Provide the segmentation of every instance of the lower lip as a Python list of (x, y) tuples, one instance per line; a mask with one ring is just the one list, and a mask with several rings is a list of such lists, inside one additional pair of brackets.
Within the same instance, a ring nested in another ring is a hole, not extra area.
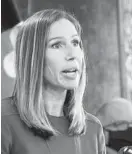
[(75, 72), (69, 72), (67, 73), (63, 72), (63, 76), (67, 78), (67, 79), (71, 79), (72, 80), (76, 79), (78, 72), (77, 71)]

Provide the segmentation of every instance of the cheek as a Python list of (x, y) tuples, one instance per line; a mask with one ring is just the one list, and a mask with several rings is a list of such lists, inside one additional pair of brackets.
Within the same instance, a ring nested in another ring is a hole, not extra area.
[(46, 60), (46, 65), (47, 65), (56, 70), (60, 69), (59, 68), (64, 62), (63, 63), (64, 56), (63, 52), (59, 51), (60, 50), (56, 51), (51, 49), (51, 50), (49, 49), (48, 51), (47, 49)]
[(84, 54), (82, 50), (78, 49), (77, 54), (77, 58), (80, 64), (82, 65), (82, 63), (84, 59)]
[(46, 58), (46, 73), (50, 74), (49, 75), (50, 78), (50, 75), (54, 77), (56, 77), (58, 75), (60, 68), (59, 68), (61, 65), (61, 60), (60, 60), (58, 55), (57, 54), (53, 54), (49, 52)]
[(83, 51), (79, 46), (77, 49), (76, 47), (76, 53), (77, 55), (76, 56), (80, 57), (80, 58), (84, 56), (84, 52)]
[(55, 75), (57, 72), (57, 68), (55, 67), (55, 63), (51, 61), (47, 60), (49, 61), (46, 61), (45, 73), (46, 73), (48, 77), (55, 77)]
[(57, 72), (56, 67), (53, 66), (55, 65), (51, 65), (53, 64), (48, 62), (45, 67), (44, 76), (44, 77), (46, 80), (47, 81), (49, 82), (47, 83), (54, 84), (55, 84), (57, 80), (58, 72), (57, 74), (58, 70)]

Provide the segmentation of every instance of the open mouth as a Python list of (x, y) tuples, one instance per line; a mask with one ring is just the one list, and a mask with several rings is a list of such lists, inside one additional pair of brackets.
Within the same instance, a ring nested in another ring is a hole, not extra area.
[(75, 69), (68, 69), (61, 72), (65, 73), (75, 73), (79, 70)]
[(64, 76), (68, 79), (73, 79), (71, 80), (76, 79), (78, 73), (78, 69), (74, 68), (70, 69), (67, 69), (63, 71), (62, 72)]

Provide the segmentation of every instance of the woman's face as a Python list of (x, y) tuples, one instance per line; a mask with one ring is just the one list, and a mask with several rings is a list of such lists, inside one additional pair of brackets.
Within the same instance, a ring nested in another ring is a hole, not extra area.
[(80, 47), (80, 42), (81, 40), (79, 35), (75, 28), (75, 27), (69, 20), (65, 19), (60, 19), (60, 20), (52, 24), (50, 28), (47, 42), (46, 55), (45, 61), (46, 61), (44, 76), (46, 81), (47, 85), (54, 86), (55, 88), (72, 89), (78, 87), (79, 82), (82, 71), (83, 52), (81, 48)]

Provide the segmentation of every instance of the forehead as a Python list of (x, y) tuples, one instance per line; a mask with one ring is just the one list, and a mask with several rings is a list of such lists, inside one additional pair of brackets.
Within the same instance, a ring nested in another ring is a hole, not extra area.
[(58, 37), (63, 36), (61, 37), (65, 36), (63, 37), (69, 37), (73, 35), (78, 34), (78, 33), (74, 25), (69, 20), (65, 19), (61, 19), (52, 24), (49, 30), (49, 38), (48, 36), (49, 39), (54, 37)]

